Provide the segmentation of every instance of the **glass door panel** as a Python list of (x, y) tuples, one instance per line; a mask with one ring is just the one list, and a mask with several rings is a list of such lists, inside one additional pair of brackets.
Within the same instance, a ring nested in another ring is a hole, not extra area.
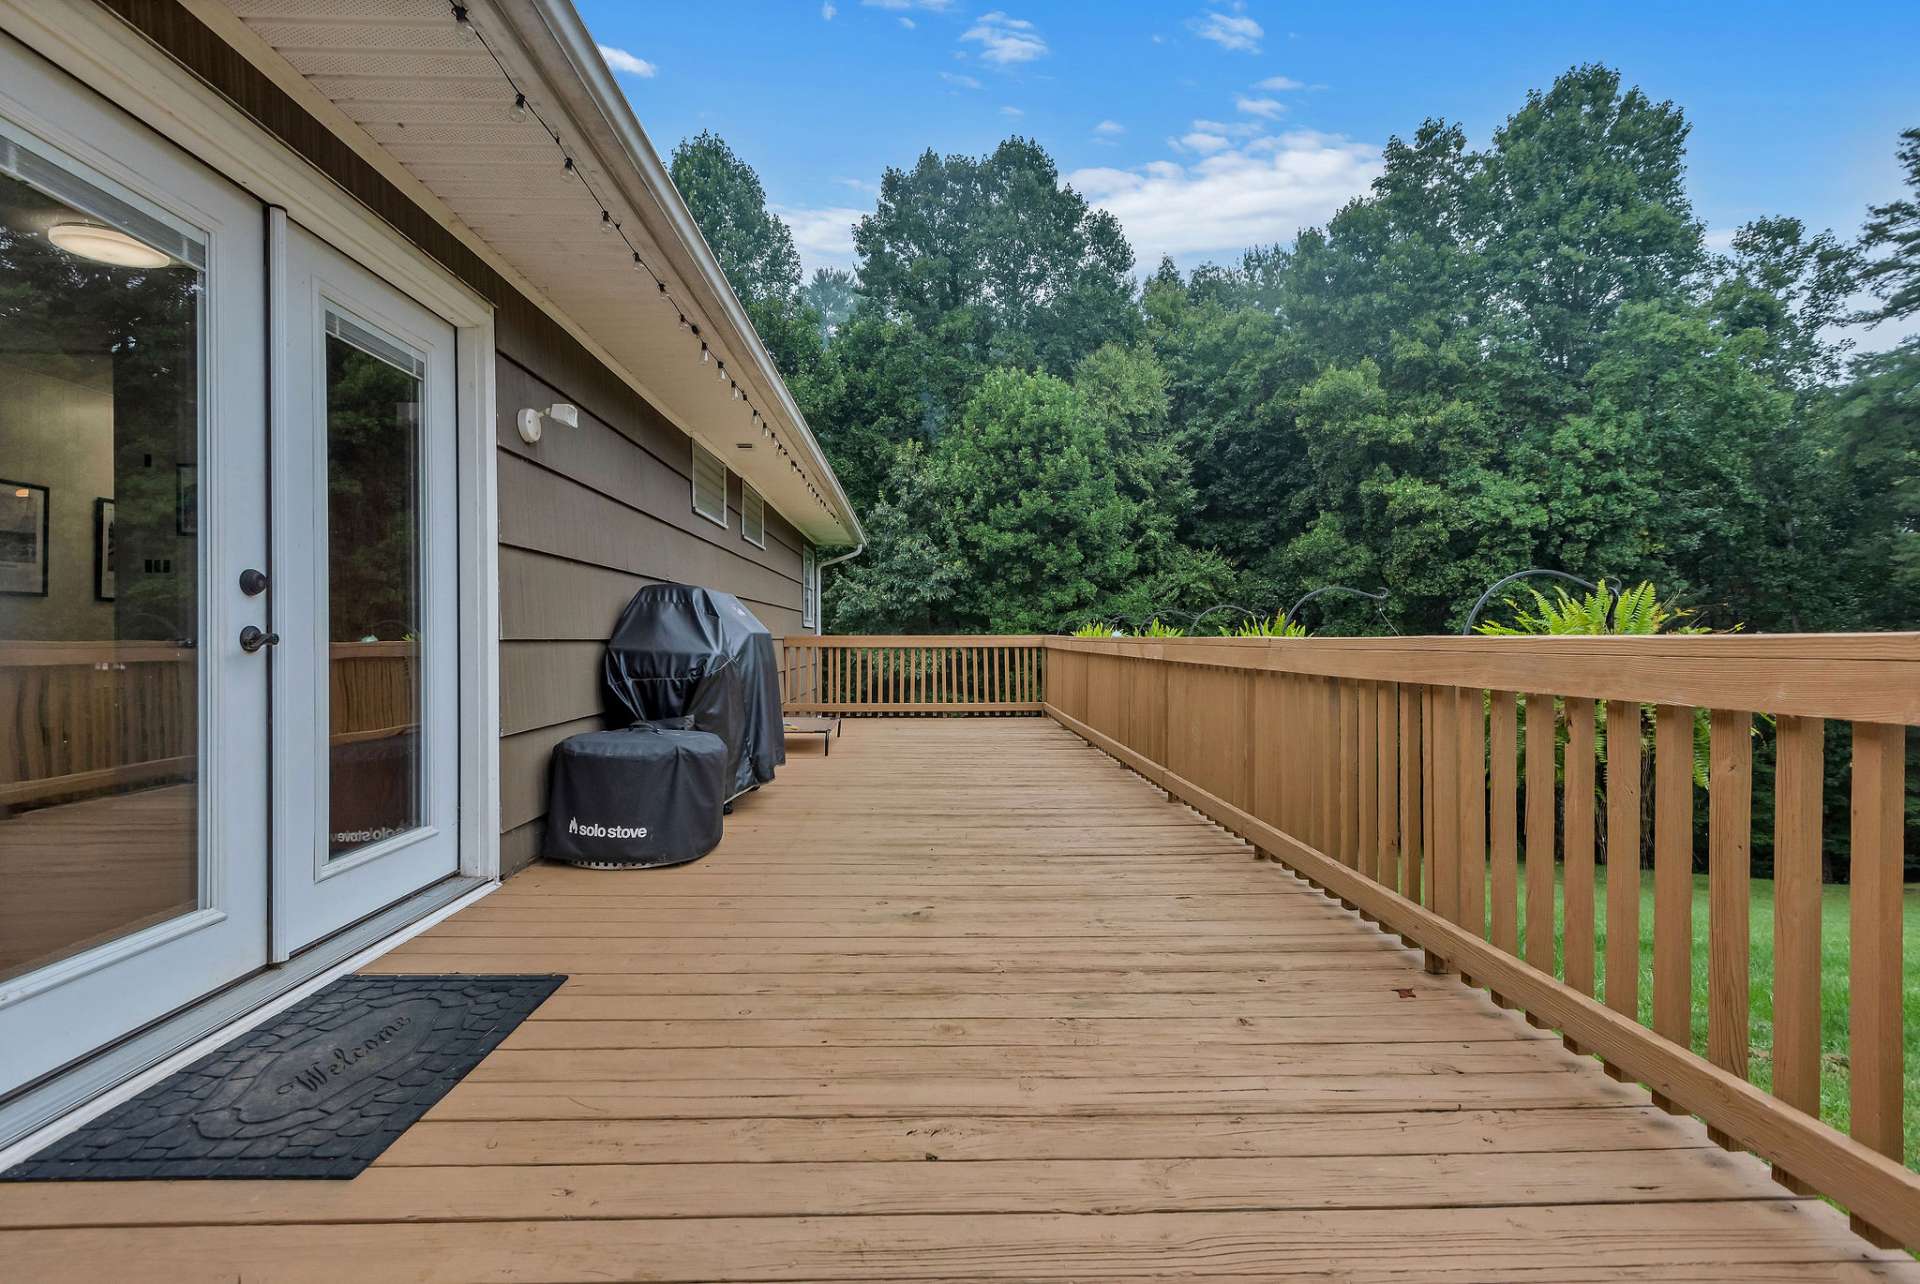
[(43, 64), (0, 41), (0, 728), (0, 1097), (263, 965), (266, 957), (266, 667), (233, 640), (254, 607), (237, 588), (240, 569), (265, 562), (263, 222), (261, 207)]
[(147, 219), (20, 147), (12, 145), (0, 169), (0, 528), (0, 699), (8, 732), (0, 751), (0, 982), (201, 907), (197, 780), (198, 456), (205, 247)]
[(328, 860), (339, 858), (416, 829), (422, 824), (420, 709), (421, 422), (427, 369), (424, 356), (331, 310), (326, 317), (325, 359), (330, 719)]

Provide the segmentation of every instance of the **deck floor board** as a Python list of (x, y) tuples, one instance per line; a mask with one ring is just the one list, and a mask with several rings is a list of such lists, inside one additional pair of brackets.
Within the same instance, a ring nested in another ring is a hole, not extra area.
[(566, 971), (568, 984), (356, 1181), (0, 1185), (0, 1276), (25, 1279), (832, 1280), (1335, 1278), (1359, 1280), (1918, 1279), (1913, 1261), (1855, 1238), (1835, 1210), (1780, 1188), (1756, 1159), (1719, 1150), (1695, 1121), (1673, 1117), (1457, 979), (1424, 975), (1418, 957), (1045, 719), (851, 720), (828, 758), (800, 739), (777, 783), (742, 802), (715, 854), (679, 869), (614, 875), (543, 865), (369, 966), (375, 972)]

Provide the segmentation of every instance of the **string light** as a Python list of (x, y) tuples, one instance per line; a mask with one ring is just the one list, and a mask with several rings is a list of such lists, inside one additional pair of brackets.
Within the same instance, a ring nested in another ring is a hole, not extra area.
[[(650, 266), (618, 220), (613, 219), (610, 205), (601, 200), (585, 173), (580, 170), (561, 137), (530, 102), (485, 35), (472, 21), (468, 8), (461, 4), (450, 4), (451, 14), (463, 37), (481, 45), (515, 95), (508, 113), (514, 122), (536, 121), (562, 154), (563, 176), (580, 181), (601, 212), (601, 232), (616, 235), (629, 251), (635, 271), (653, 278), (657, 294), (675, 309), (677, 325), (698, 339), (702, 327), (689, 319), (685, 307), (675, 299), (664, 277)], [(701, 363), (715, 362), (717, 378), (729, 385), (732, 398), (748, 404), (751, 418), (817, 500), (831, 517), (832, 509), (766, 419), (736, 382), (728, 377), (724, 360), (719, 360), (702, 337), (700, 347)]]

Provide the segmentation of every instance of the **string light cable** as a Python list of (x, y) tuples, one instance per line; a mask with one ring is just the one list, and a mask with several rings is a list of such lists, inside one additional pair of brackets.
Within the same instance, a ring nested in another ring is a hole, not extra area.
[(710, 350), (699, 325), (688, 318), (688, 308), (676, 298), (664, 277), (647, 262), (624, 228), (623, 222), (613, 217), (612, 205), (600, 196), (565, 144), (564, 140), (530, 100), (464, 4), (450, 4), (451, 16), (462, 32), (488, 54), (513, 96), (508, 113), (515, 122), (531, 121), (538, 124), (561, 154), (563, 175), (579, 182), (600, 213), (599, 230), (613, 235), (628, 251), (634, 271), (652, 279), (656, 296), (675, 310), (678, 326), (700, 341), (700, 362), (714, 361), (718, 380), (730, 385), (731, 398), (746, 403), (751, 413), (750, 422), (776, 447), (819, 505), (831, 518), (832, 508), (788, 450), (768, 418), (752, 405), (746, 393), (727, 374), (726, 363)]

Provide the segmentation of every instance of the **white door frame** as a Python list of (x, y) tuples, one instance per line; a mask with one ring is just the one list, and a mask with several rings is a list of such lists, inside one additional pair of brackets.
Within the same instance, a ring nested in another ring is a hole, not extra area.
[(499, 648), (494, 320), (493, 306), (328, 179), (100, 4), (0, 0), (0, 28), (268, 205), (279, 207), (330, 245), (456, 326), (458, 396), (461, 683), (460, 871), (464, 876), (499, 877)]
[[(459, 874), (460, 621), (458, 555), (457, 331), (389, 282), (365, 271), (276, 208), (269, 210), (269, 311), (275, 318), (271, 368), (272, 628), (281, 640), (272, 650), (273, 858), (271, 957), (277, 962), (444, 877)], [(323, 316), (340, 315), (415, 353), (422, 362), (420, 535), (418, 708), (422, 803), (417, 827), (336, 857), (329, 852), (330, 727), (328, 448)]]

